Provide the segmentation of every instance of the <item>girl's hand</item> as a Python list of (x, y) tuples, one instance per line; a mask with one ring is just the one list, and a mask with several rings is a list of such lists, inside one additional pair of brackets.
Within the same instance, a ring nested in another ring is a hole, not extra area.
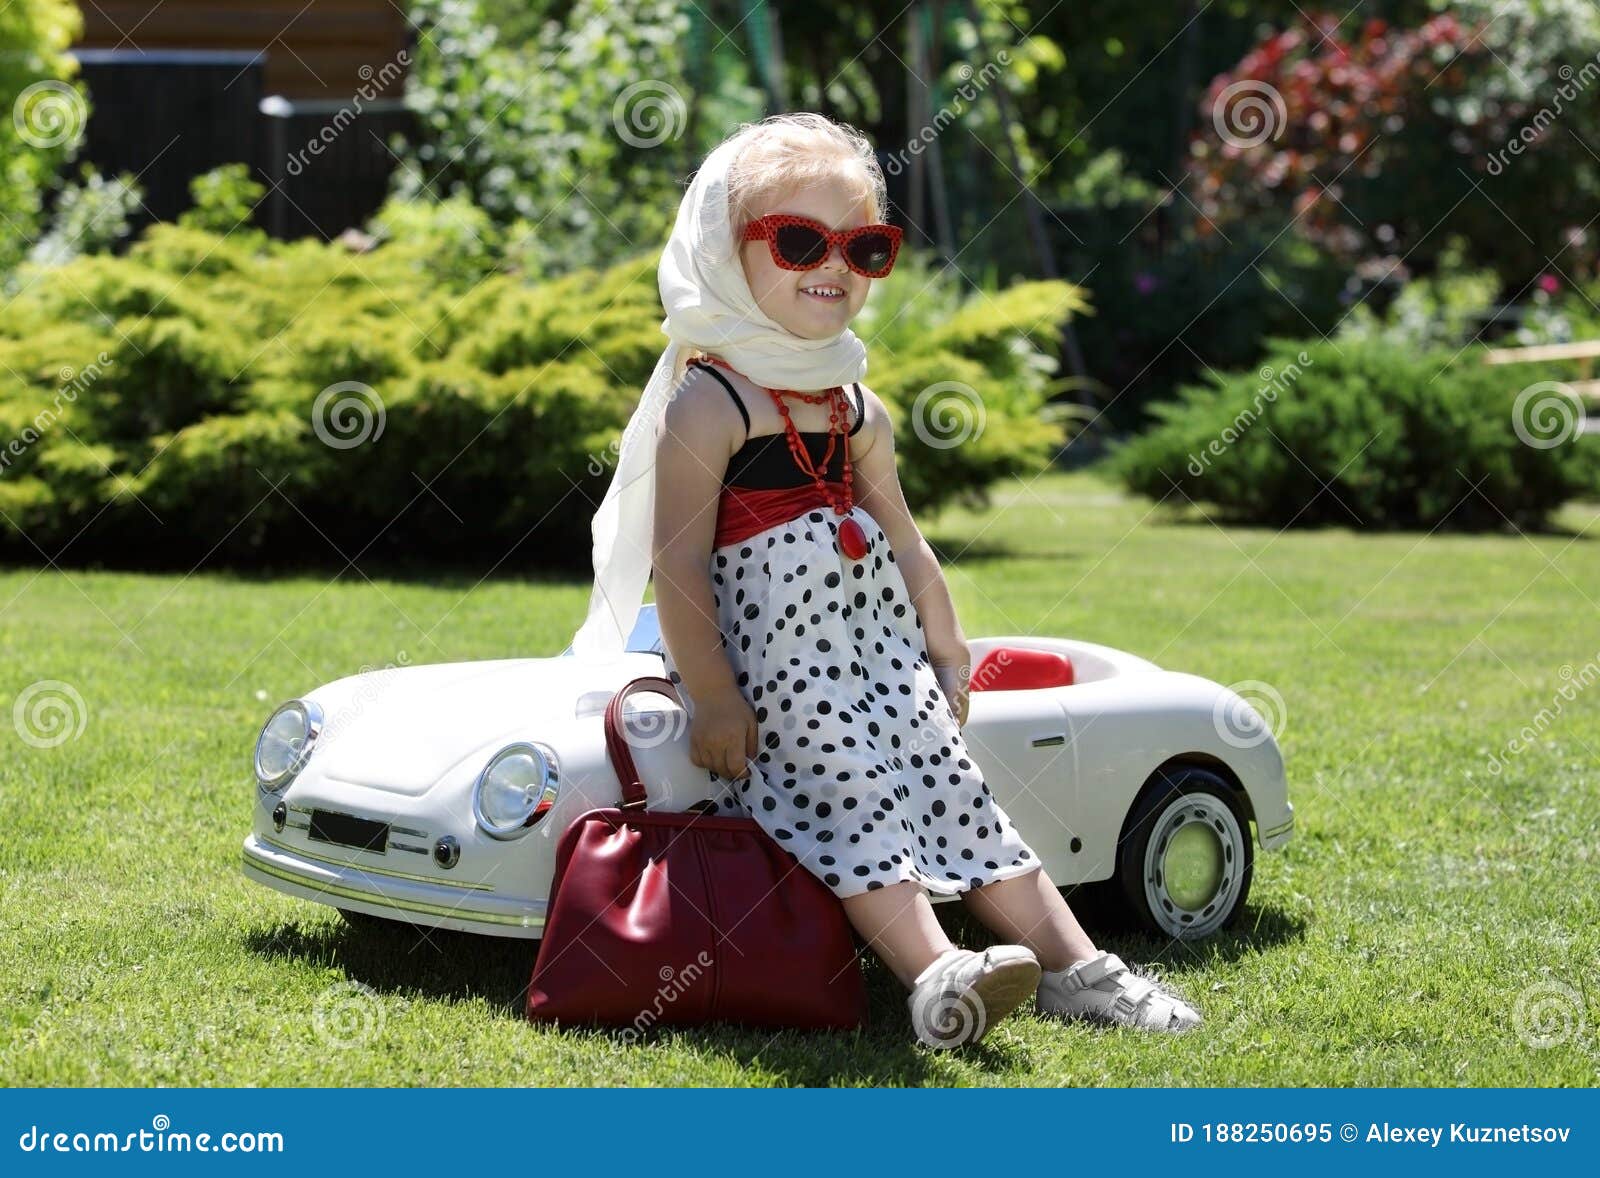
[(948, 663), (934, 663), (934, 670), (942, 692), (946, 697), (956, 718), (958, 727), (964, 726), (968, 715), (968, 691), (967, 686), (971, 670), (966, 664)]
[(748, 762), (758, 751), (758, 724), (753, 708), (736, 688), (703, 701), (695, 710), (690, 726), (690, 759), (695, 765), (709, 769), (726, 779), (739, 779), (749, 776)]

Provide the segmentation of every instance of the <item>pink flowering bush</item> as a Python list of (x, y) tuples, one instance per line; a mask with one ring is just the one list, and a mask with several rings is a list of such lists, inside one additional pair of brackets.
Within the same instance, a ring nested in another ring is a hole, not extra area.
[[(1581, 147), (1600, 120), (1600, 83), (1588, 95), (1559, 55), (1586, 51), (1544, 40), (1543, 92), (1509, 84), (1497, 41), (1522, 35), (1513, 19), (1467, 22), (1445, 13), (1412, 30), (1373, 19), (1348, 32), (1331, 15), (1314, 15), (1268, 36), (1207, 88), (1191, 147), (1190, 182), (1203, 233), (1230, 234), (1234, 223), (1264, 218), (1300, 234), (1353, 268), (1365, 262), (1372, 273), (1400, 277), (1428, 270), (1453, 233), (1472, 241), (1475, 261), (1495, 268), (1513, 292), (1553, 269), (1548, 261), (1568, 244), (1568, 229), (1589, 220), (1600, 185), (1600, 163)], [(1589, 257), (1568, 255), (1562, 266), (1570, 272), (1589, 272)]]

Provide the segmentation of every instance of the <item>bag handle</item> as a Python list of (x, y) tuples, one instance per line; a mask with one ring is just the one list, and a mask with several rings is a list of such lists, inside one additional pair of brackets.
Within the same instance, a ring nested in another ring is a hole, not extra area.
[(682, 707), (683, 702), (676, 686), (668, 679), (658, 676), (642, 676), (632, 680), (617, 691), (608, 704), (604, 717), (605, 737), (608, 753), (621, 785), (623, 809), (644, 809), (648, 795), (639, 774), (623, 728), (623, 705), (627, 697), (639, 691), (654, 691), (670, 697)]

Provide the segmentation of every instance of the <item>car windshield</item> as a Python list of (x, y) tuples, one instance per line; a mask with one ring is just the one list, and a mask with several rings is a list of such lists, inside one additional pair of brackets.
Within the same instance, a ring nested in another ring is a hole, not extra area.
[[(625, 651), (632, 652), (664, 654), (664, 649), (657, 616), (657, 606), (652, 602), (641, 605), (635, 622), (625, 645)], [(561, 655), (570, 655), (574, 652), (570, 643)]]

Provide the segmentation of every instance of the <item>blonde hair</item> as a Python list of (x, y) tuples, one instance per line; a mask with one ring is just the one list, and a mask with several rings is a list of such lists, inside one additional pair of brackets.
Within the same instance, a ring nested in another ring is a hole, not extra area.
[[(810, 111), (772, 115), (758, 122), (743, 123), (722, 142), (742, 141), (728, 169), (729, 218), (735, 249), (744, 229), (764, 207), (780, 196), (857, 171), (855, 179), (873, 222), (887, 220), (888, 197), (885, 177), (872, 144), (858, 129)], [(697, 350), (692, 353), (680, 351), (672, 379), (676, 383), (685, 375), (688, 362), (706, 354)]]
[(779, 196), (857, 171), (855, 179), (872, 221), (883, 221), (887, 214), (887, 186), (872, 143), (856, 128), (809, 111), (771, 116), (759, 122), (743, 124), (729, 139), (746, 139), (730, 165), (728, 178), (731, 226), (736, 242), (746, 225)]

